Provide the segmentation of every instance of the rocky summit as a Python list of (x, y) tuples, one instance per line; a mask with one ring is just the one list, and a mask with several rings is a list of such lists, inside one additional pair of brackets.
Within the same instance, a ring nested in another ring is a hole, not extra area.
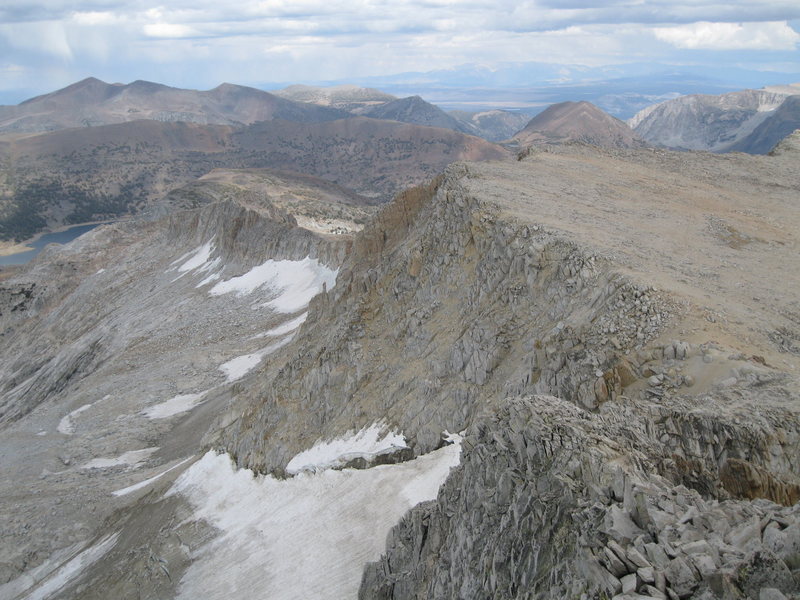
[(163, 196), (134, 219), (97, 228), (66, 247), (50, 247), (28, 266), (3, 272), (0, 284), (0, 448), (5, 476), (0, 481), (0, 598), (181, 598), (546, 599), (780, 599), (800, 596), (800, 322), (798, 132), (768, 155), (715, 154), (570, 143), (535, 146), (518, 157), (452, 164), (426, 184), (405, 190), (378, 211), (368, 199), (313, 177), (264, 169), (220, 169)]

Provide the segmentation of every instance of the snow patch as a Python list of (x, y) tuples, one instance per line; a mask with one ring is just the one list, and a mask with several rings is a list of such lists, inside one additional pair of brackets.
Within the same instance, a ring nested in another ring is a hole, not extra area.
[(253, 336), (253, 339), (265, 337), (276, 337), (288, 334), (299, 328), (305, 321), (309, 313), (305, 312), (298, 317), (282, 324), (268, 331)]
[(37, 588), (24, 599), (26, 600), (43, 600), (60, 590), (79, 575), (82, 571), (101, 558), (116, 544), (119, 533), (115, 533), (104, 538), (100, 541), (82, 552), (64, 564), (53, 573)]
[(192, 456), (181, 461), (175, 465), (167, 469), (156, 475), (136, 484), (111, 492), (115, 496), (122, 496), (133, 492), (143, 488), (153, 483), (168, 473), (181, 466), (193, 458)]
[(72, 420), (75, 417), (79, 414), (89, 409), (94, 403), (90, 403), (82, 406), (63, 417), (60, 421), (57, 427), (57, 432), (67, 435), (72, 435), (75, 431), (75, 426)]
[(182, 257), (176, 263), (187, 257), (189, 258), (176, 268), (180, 272), (187, 272), (207, 264), (214, 248), (213, 239), (210, 240), (193, 251)]
[(254, 476), (250, 470), (236, 470), (229, 456), (209, 453), (181, 474), (167, 495), (182, 494), (194, 506), (196, 519), (203, 519), (219, 530), (220, 534), (197, 551), (196, 558), (183, 575), (178, 590), (178, 599), (228, 600), (233, 589), (239, 597), (281, 600), (304, 598), (356, 598), (364, 565), (379, 558), (384, 550), (388, 532), (410, 508), (423, 501), (434, 499), (451, 469), (459, 463), (460, 445), (454, 444), (408, 462), (362, 470), (325, 471), (318, 474), (301, 474), (288, 480), (278, 480), (268, 476)]
[(214, 249), (213, 238), (193, 251), (184, 255), (172, 263), (165, 273), (175, 270), (176, 263), (183, 262), (176, 269), (181, 273), (170, 282), (174, 282), (178, 280), (189, 272), (195, 270), (199, 273), (203, 273), (216, 268), (222, 262), (220, 257), (210, 260), (211, 255)]
[(307, 257), (301, 261), (285, 260), (268, 260), (264, 263), (253, 268), (245, 274), (217, 283), (209, 292), (212, 297), (234, 292), (239, 297), (247, 295), (264, 286), (270, 287), (278, 296), (262, 305), (283, 313), (294, 313), (306, 307), (312, 298), (322, 290), (324, 284), (329, 290), (334, 286), (338, 270), (332, 270), (323, 265), (316, 259)]
[(168, 400), (150, 407), (144, 410), (143, 414), (151, 419), (160, 419), (169, 417), (189, 410), (195, 407), (200, 402), (207, 392), (207, 391), (198, 393), (178, 395)]
[(195, 288), (199, 288), (204, 286), (215, 281), (219, 280), (221, 276), (219, 273), (212, 273), (195, 286)]
[(404, 435), (388, 431), (382, 438), (381, 434), (386, 428), (381, 424), (374, 424), (369, 427), (363, 429), (356, 433), (351, 433), (346, 437), (326, 442), (319, 441), (312, 447), (294, 456), (286, 466), (287, 473), (294, 475), (303, 471), (315, 472), (343, 466), (354, 459), (363, 458), (369, 461), (380, 455), (394, 452), (408, 447)]
[(276, 351), (291, 341), (294, 336), (288, 336), (256, 352), (234, 358), (220, 365), (219, 369), (225, 373), (228, 383), (239, 380), (256, 367), (262, 361), (264, 357)]
[(129, 451), (115, 458), (99, 458), (93, 459), (81, 466), (81, 469), (106, 468), (114, 467), (122, 465), (128, 465), (133, 466), (137, 465), (148, 458), (151, 454), (158, 450), (158, 447), (151, 447), (139, 450)]

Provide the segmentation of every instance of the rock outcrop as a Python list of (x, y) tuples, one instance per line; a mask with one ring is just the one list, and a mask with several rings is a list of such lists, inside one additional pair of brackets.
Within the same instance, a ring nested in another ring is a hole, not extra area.
[[(415, 507), (391, 533), (384, 558), (366, 568), (359, 597), (364, 599), (513, 598), (758, 598), (769, 592), (794, 597), (800, 590), (800, 525), (797, 507), (785, 507), (766, 500), (751, 502), (714, 499), (659, 475), (659, 461), (664, 459), (651, 421), (627, 412), (622, 420), (615, 405), (590, 415), (557, 398), (536, 396), (512, 399), (495, 414), (472, 425), (464, 439), (462, 461), (441, 490), (437, 501)], [(709, 430), (697, 433), (710, 437), (715, 434)]]

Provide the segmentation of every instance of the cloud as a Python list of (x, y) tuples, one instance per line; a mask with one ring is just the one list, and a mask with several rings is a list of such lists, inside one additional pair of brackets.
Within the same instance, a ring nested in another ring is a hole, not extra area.
[(653, 32), (656, 38), (678, 48), (689, 49), (733, 50), (794, 50), (800, 41), (800, 34), (793, 29), (785, 22), (737, 23), (701, 22), (672, 27), (653, 28)]
[(67, 61), (73, 58), (73, 54), (64, 25), (59, 21), (38, 21), (30, 23), (17, 23), (13, 25), (0, 24), (0, 35), (13, 49), (38, 54), (47, 54)]
[(146, 36), (156, 38), (170, 38), (174, 39), (181, 38), (200, 37), (199, 31), (187, 25), (170, 23), (150, 23), (143, 26), (143, 31)]
[[(595, 67), (629, 62), (656, 63), (670, 56), (685, 60), (701, 60), (702, 50), (732, 48), (759, 55), (758, 62), (794, 60), (798, 33), (787, 24), (797, 25), (800, 14), (799, 0), (612, 0), (336, 0), (243, 0), (226, 5), (213, 0), (4, 0), (0, 3), (0, 56), (2, 60), (25, 67), (32, 86), (45, 85), (37, 74), (68, 67), (63, 78), (93, 75), (116, 81), (156, 78), (173, 85), (212, 86), (224, 80), (255, 85), (267, 81), (319, 81), (414, 71), (442, 70), (469, 63), (491, 66), (501, 62), (534, 61)], [(764, 50), (781, 49), (781, 57), (763, 58)]]
[(72, 21), (79, 25), (88, 26), (112, 25), (122, 20), (115, 13), (106, 11), (87, 11), (85, 12), (74, 12), (71, 16)]

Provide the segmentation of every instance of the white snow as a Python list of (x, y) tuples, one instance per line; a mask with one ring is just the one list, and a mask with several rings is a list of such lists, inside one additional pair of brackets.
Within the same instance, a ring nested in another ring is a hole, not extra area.
[(219, 280), (221, 276), (219, 273), (212, 273), (195, 286), (195, 288), (199, 288), (204, 286), (215, 281)]
[(74, 434), (75, 426), (71, 419), (79, 414), (89, 409), (94, 403), (90, 403), (82, 406), (63, 417), (60, 421), (57, 427), (58, 432), (66, 435), (70, 435)]
[(135, 466), (148, 458), (153, 453), (158, 450), (158, 447), (152, 447), (139, 450), (129, 451), (115, 458), (100, 458), (92, 459), (80, 467), (83, 469), (102, 468), (106, 468), (124, 465), (128, 465)]
[(165, 418), (190, 410), (200, 403), (207, 391), (198, 393), (178, 395), (168, 400), (150, 407), (144, 410), (143, 414), (151, 419), (160, 419)]
[(292, 340), (292, 336), (287, 336), (282, 339), (256, 352), (234, 358), (220, 365), (219, 369), (225, 373), (228, 383), (239, 380), (256, 367), (262, 361), (264, 357), (276, 351), (288, 343)]
[(217, 283), (209, 292), (213, 297), (233, 292), (240, 297), (251, 293), (265, 285), (274, 290), (277, 295), (274, 299), (262, 305), (283, 313), (294, 313), (306, 307), (312, 298), (322, 290), (324, 283), (329, 290), (334, 286), (338, 270), (332, 270), (323, 265), (316, 259), (307, 257), (301, 261), (283, 260), (268, 260), (264, 263), (253, 268), (245, 274)]
[(64, 564), (45, 579), (43, 583), (24, 599), (26, 600), (44, 600), (52, 595), (78, 576), (83, 570), (104, 556), (116, 543), (119, 533), (115, 533), (106, 537), (94, 545), (85, 550)]
[(133, 492), (143, 488), (149, 485), (168, 473), (181, 466), (193, 458), (192, 456), (183, 460), (171, 467), (154, 476), (136, 484), (111, 492), (115, 496), (122, 496)]
[(178, 590), (178, 599), (228, 600), (236, 589), (236, 597), (281, 600), (303, 598), (356, 598), (364, 564), (378, 559), (384, 550), (388, 532), (410, 508), (423, 501), (434, 499), (453, 466), (459, 463), (460, 445), (454, 444), (408, 462), (365, 469), (328, 470), (317, 474), (301, 474), (286, 480), (278, 480), (268, 476), (255, 477), (250, 470), (236, 470), (228, 455), (207, 454), (179, 477), (167, 495), (182, 494), (195, 507), (195, 518), (205, 520), (220, 531), (219, 535), (198, 550), (194, 561), (183, 575)]
[(302, 325), (305, 321), (309, 313), (305, 312), (299, 316), (276, 327), (265, 332), (257, 334), (252, 338), (275, 337), (285, 335), (294, 331)]
[[(184, 262), (178, 267), (178, 271), (184, 273), (209, 264), (209, 258), (214, 248), (212, 239), (207, 242), (189, 254), (188, 260)], [(186, 254), (181, 258), (186, 258)]]
[(302, 471), (318, 471), (343, 466), (352, 460), (358, 458), (364, 458), (369, 460), (379, 455), (393, 452), (407, 447), (404, 435), (388, 431), (382, 438), (381, 434), (386, 428), (380, 424), (374, 424), (369, 427), (363, 429), (356, 433), (351, 433), (346, 437), (326, 442), (320, 441), (310, 448), (294, 456), (286, 466), (286, 472), (293, 475)]

